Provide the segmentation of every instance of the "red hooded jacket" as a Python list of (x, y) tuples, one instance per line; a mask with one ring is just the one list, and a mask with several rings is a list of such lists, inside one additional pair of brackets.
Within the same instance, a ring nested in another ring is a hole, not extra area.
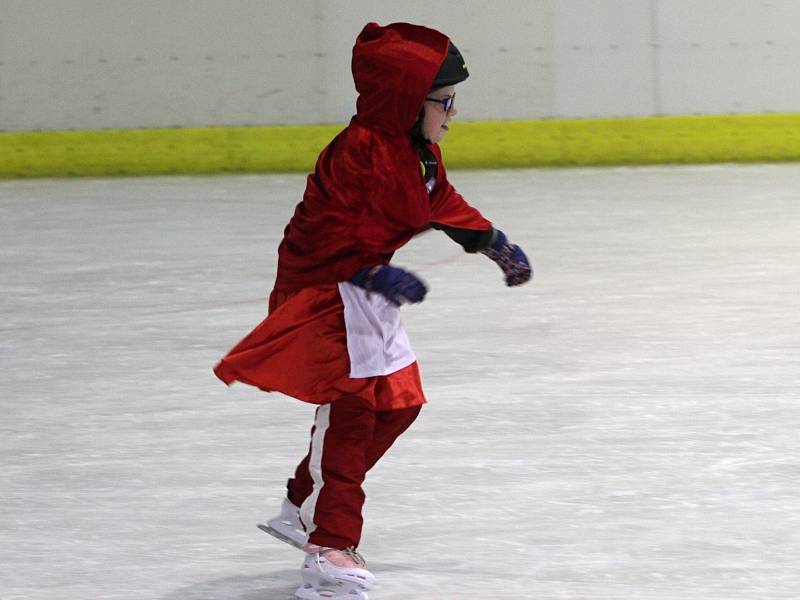
[(401, 22), (383, 27), (371, 22), (361, 32), (353, 48), (352, 70), (358, 97), (356, 114), (348, 126), (322, 151), (313, 174), (309, 176), (305, 193), (284, 233), (284, 238), (279, 248), (279, 261), (275, 289), (282, 292), (291, 292), (311, 286), (348, 280), (361, 268), (388, 263), (393, 253), (433, 223), (462, 229), (489, 230), (493, 227), (478, 211), (468, 205), (448, 181), (438, 145), (430, 146), (439, 164), (435, 188), (428, 194), (420, 167), (420, 158), (409, 134), (420, 114), (426, 97), (448, 49), (449, 38), (434, 30)]
[(370, 22), (360, 34), (353, 49), (352, 69), (358, 94), (357, 111), (350, 124), (322, 151), (303, 197), (287, 227), (279, 251), (278, 271), (268, 317), (240, 342), (215, 366), (215, 374), (227, 384), (237, 380), (269, 391), (276, 390), (308, 402), (325, 403), (350, 394), (387, 402), (381, 409), (404, 407), (423, 398), (416, 363), (387, 377), (351, 378), (343, 309), (337, 283), (347, 281), (361, 268), (388, 263), (393, 253), (417, 234), (432, 226), (474, 231), (492, 231), (492, 224), (470, 207), (448, 182), (438, 146), (428, 146), (438, 162), (436, 185), (429, 195), (420, 165), (420, 156), (409, 133), (416, 122), (448, 48), (449, 39), (435, 30), (403, 23), (382, 27)]

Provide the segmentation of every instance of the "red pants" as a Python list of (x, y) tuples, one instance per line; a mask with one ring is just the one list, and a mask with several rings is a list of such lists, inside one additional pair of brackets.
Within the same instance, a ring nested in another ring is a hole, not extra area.
[(359, 546), (363, 521), (361, 513), (365, 497), (362, 486), (366, 473), (383, 455), (393, 443), (415, 420), (421, 409), (421, 405), (394, 410), (376, 411), (371, 402), (351, 395), (321, 406), (317, 409), (309, 453), (297, 467), (294, 478), (288, 481), (288, 498), (294, 504), (301, 507), (301, 518), (309, 533), (309, 542), (321, 546), (341, 549)]

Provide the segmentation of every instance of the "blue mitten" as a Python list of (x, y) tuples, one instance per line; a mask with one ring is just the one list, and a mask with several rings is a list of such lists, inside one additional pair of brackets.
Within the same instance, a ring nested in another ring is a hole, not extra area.
[(351, 283), (368, 291), (379, 293), (388, 299), (392, 303), (398, 306), (405, 303), (417, 303), (423, 300), (427, 292), (427, 287), (415, 274), (400, 268), (389, 265), (378, 265), (374, 267), (359, 270), (351, 279)]
[(503, 231), (497, 230), (496, 238), (492, 245), (481, 252), (497, 263), (503, 272), (505, 277), (506, 286), (514, 286), (522, 284), (528, 281), (532, 276), (532, 269), (529, 260), (519, 246), (508, 241)]

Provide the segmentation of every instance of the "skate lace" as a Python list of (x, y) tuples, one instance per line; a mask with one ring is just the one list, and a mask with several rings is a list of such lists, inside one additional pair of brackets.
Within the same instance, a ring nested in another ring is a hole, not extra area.
[(331, 553), (338, 553), (342, 554), (354, 563), (357, 567), (366, 568), (366, 560), (352, 547), (341, 549), (327, 547), (323, 547), (309, 543), (306, 543), (303, 549), (307, 554), (315, 554), (317, 562), (320, 563), (321, 557), (325, 557), (335, 565), (336, 561), (331, 561), (331, 557), (327, 556)]
[(352, 560), (358, 565), (363, 568), (366, 567), (366, 562), (362, 555), (361, 555), (352, 547), (348, 547), (341, 551), (344, 553)]

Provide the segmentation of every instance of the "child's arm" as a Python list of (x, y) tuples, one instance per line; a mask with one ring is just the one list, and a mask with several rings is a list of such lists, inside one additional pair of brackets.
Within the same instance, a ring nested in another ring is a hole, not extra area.
[(463, 247), (464, 251), (468, 253), (473, 253), (483, 251), (491, 245), (495, 237), (495, 232), (494, 228), (482, 230), (467, 229), (463, 229), (437, 223), (431, 223), (432, 229), (442, 230), (451, 239)]
[(385, 297), (392, 303), (398, 306), (405, 303), (417, 303), (423, 300), (427, 292), (427, 287), (423, 281), (413, 273), (391, 265), (377, 265), (377, 266), (361, 269), (350, 279), (351, 283), (368, 291), (379, 293)]
[(495, 237), (490, 246), (482, 250), (481, 253), (487, 256), (497, 264), (503, 272), (507, 287), (516, 286), (526, 282), (531, 279), (533, 272), (529, 261), (527, 257), (520, 247), (515, 244), (510, 243), (503, 232), (499, 230), (495, 230)]
[(484, 218), (478, 210), (470, 206), (448, 181), (441, 159), (438, 147), (435, 151), (439, 160), (438, 176), (439, 180), (431, 195), (432, 223), (433, 228), (442, 230), (452, 239), (461, 245), (467, 253), (479, 252), (487, 256), (501, 267), (507, 286), (515, 286), (527, 282), (532, 276), (532, 269), (529, 261), (520, 247), (509, 242), (506, 236), (502, 231), (495, 229), (489, 221)]

